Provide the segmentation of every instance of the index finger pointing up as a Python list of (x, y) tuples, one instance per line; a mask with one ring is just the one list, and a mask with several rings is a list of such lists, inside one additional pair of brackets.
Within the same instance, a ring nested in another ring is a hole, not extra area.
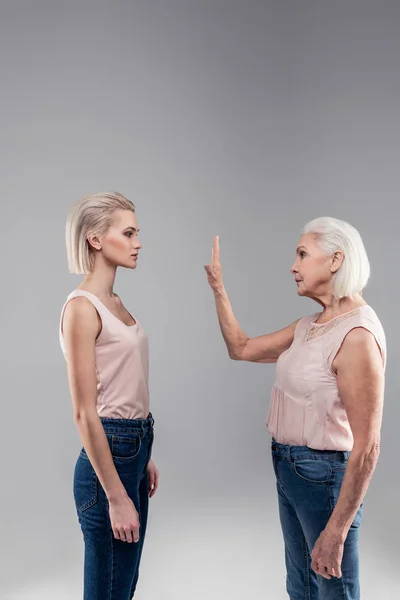
[(219, 262), (220, 260), (220, 254), (219, 239), (219, 235), (215, 236), (213, 245), (212, 254), (212, 262)]

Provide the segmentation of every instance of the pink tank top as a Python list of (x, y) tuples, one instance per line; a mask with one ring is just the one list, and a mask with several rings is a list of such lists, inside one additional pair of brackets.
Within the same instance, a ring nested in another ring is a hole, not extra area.
[(67, 357), (61, 326), (66, 305), (72, 298), (84, 296), (91, 302), (99, 314), (102, 324), (102, 328), (95, 344), (95, 353), (97, 380), (97, 399), (96, 403), (97, 411), (100, 417), (131, 419), (138, 419), (147, 418), (149, 411), (149, 389), (148, 385), (149, 365), (149, 356), (148, 339), (143, 329), (137, 320), (135, 325), (131, 326), (126, 325), (119, 319), (92, 293), (82, 290), (74, 290), (68, 297), (62, 309), (60, 323), (59, 334), (61, 347), (66, 359)]
[(272, 390), (271, 401), (267, 424), (268, 430), (277, 442), (285, 444), (305, 446), (320, 450), (330, 450), (351, 451), (353, 447), (353, 437), (345, 409), (338, 392), (336, 376), (332, 369), (332, 363), (340, 348), (346, 335), (354, 328), (363, 327), (373, 334), (381, 352), (384, 368), (386, 367), (386, 342), (383, 328), (374, 310), (367, 304), (356, 309), (338, 316), (326, 323), (314, 323), (320, 312), (303, 318), (297, 323), (293, 342), (289, 349), (281, 354), (276, 365), (276, 378)]

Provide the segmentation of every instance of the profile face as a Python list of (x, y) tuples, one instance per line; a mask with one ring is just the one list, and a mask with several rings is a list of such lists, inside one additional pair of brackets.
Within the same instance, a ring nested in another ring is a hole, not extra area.
[(313, 297), (322, 295), (327, 292), (331, 284), (333, 275), (332, 266), (332, 257), (324, 252), (318, 243), (317, 238), (315, 234), (305, 234), (300, 238), (299, 243), (296, 249), (296, 258), (290, 270), (294, 276), (297, 287), (297, 291), (299, 296)]
[(120, 209), (114, 212), (112, 222), (105, 235), (101, 237), (101, 250), (105, 260), (114, 266), (119, 266), (132, 269), (136, 268), (138, 260), (138, 254), (142, 246), (138, 238), (138, 224), (136, 214), (129, 210)]

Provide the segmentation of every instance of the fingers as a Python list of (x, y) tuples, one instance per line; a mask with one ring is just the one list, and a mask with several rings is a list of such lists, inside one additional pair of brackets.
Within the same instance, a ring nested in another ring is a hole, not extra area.
[(338, 564), (336, 567), (332, 567), (331, 572), (332, 576), (338, 578), (342, 578), (342, 575), (341, 568)]
[(152, 498), (156, 492), (158, 488), (159, 476), (158, 469), (154, 468), (149, 471), (149, 498)]
[(133, 528), (133, 539), (134, 543), (136, 543), (138, 542), (140, 538), (139, 533), (140, 526), (139, 525)]
[(215, 235), (212, 251), (212, 263), (219, 263), (220, 261), (220, 252), (219, 239), (219, 235), (217, 235), (216, 237)]
[(158, 488), (159, 484), (159, 475), (158, 471), (155, 471), (153, 480), (150, 486), (149, 497), (152, 498), (156, 492)]
[(124, 527), (120, 526), (115, 528), (114, 535), (115, 539), (125, 542), (130, 543), (134, 542), (136, 543), (140, 540), (139, 532), (140, 526), (134, 523), (133, 523), (128, 527)]
[(327, 579), (331, 579), (331, 575), (328, 572), (327, 568), (318, 563), (315, 559), (312, 562), (312, 569), (318, 574)]
[(125, 530), (124, 528), (125, 538), (126, 542), (131, 543), (132, 543), (133, 539), (133, 533), (132, 529), (128, 528), (126, 528)]
[(318, 563), (313, 561), (312, 563), (312, 567), (315, 572), (323, 577), (327, 579), (331, 579), (333, 577), (337, 578), (341, 578), (342, 576), (340, 567), (332, 567), (324, 566)]
[(319, 574), (323, 577), (329, 580), (330, 578), (331, 580), (331, 576), (329, 572), (327, 567), (326, 567), (319, 569)]
[(155, 475), (152, 473), (149, 477), (148, 486), (148, 490), (149, 498), (151, 498), (153, 494), (153, 492), (155, 485)]

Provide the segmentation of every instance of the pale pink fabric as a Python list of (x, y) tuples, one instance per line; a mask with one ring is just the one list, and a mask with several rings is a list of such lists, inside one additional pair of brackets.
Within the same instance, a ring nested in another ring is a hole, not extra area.
[(149, 389), (148, 385), (149, 367), (149, 354), (148, 339), (143, 329), (135, 317), (136, 325), (128, 326), (118, 319), (95, 295), (83, 290), (74, 290), (68, 297), (61, 314), (59, 334), (61, 347), (65, 357), (67, 357), (62, 331), (62, 323), (65, 307), (70, 300), (79, 296), (84, 296), (91, 302), (96, 309), (102, 321), (102, 329), (96, 341), (95, 348), (95, 353), (97, 376), (97, 411), (100, 417), (132, 419), (146, 418), (149, 413)]
[(353, 447), (353, 437), (345, 409), (338, 392), (336, 376), (332, 369), (332, 363), (340, 348), (346, 335), (354, 328), (359, 327), (365, 328), (373, 334), (381, 352), (384, 367), (386, 367), (386, 342), (383, 328), (374, 310), (367, 304), (354, 310), (339, 316), (324, 324), (314, 323), (320, 312), (303, 318), (297, 323), (293, 344), (279, 358), (276, 365), (276, 378), (272, 390), (271, 401), (267, 424), (268, 430), (277, 442), (291, 445), (308, 446), (314, 449), (351, 451)]

